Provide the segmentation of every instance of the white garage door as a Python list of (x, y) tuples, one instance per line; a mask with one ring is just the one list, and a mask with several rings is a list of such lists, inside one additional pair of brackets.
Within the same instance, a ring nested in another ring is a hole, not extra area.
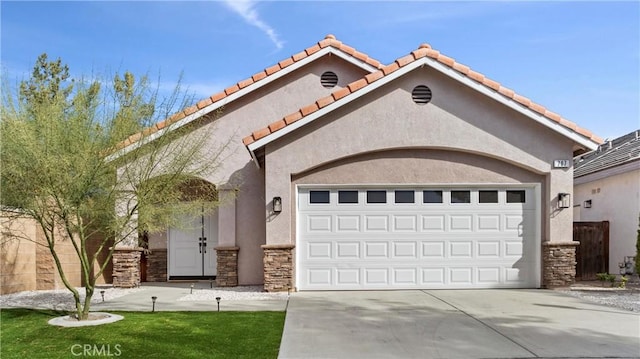
[(539, 223), (537, 212), (537, 186), (512, 188), (462, 187), (450, 188), (298, 188), (297, 247), (297, 286), (299, 290), (425, 289), (448, 288), (530, 288), (539, 287), (540, 275), (539, 260), (540, 254)]

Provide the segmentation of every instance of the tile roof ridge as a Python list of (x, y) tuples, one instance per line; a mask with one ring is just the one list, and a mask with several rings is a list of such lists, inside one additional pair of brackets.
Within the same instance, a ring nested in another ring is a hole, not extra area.
[(375, 59), (374, 59), (337, 39), (333, 34), (329, 34), (312, 46), (289, 57), (282, 60), (274, 65), (268, 67), (246, 79), (240, 81), (227, 88), (199, 101), (195, 104), (173, 114), (167, 118), (145, 129), (141, 132), (132, 135), (117, 145), (116, 148), (121, 149), (135, 143), (143, 137), (159, 131), (181, 120), (194, 113), (218, 102), (238, 91), (260, 81), (285, 68), (304, 59), (325, 48), (332, 47), (374, 68), (379, 69), (385, 66)]
[[(596, 143), (603, 143), (603, 139), (585, 128), (580, 127), (575, 123), (568, 120), (508, 88), (503, 86), (499, 83), (490, 79), (466, 66), (432, 48), (428, 43), (422, 43), (417, 49), (370, 74), (347, 85), (343, 88), (335, 91), (328, 96), (318, 100), (313, 104), (304, 107), (293, 113), (288, 115), (266, 127), (254, 132), (250, 135), (243, 138), (243, 142), (246, 146), (301, 119), (314, 112), (359, 90), (413, 62), (423, 58), (430, 58), (454, 70), (459, 73), (530, 110), (541, 115), (582, 136)], [(324, 41), (337, 41), (333, 35), (327, 35)]]

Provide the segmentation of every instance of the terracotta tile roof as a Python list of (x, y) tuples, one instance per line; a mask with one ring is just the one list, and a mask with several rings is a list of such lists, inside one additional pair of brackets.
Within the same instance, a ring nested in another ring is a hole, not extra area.
[(379, 71), (370, 74), (334, 92), (330, 95), (302, 108), (265, 128), (254, 132), (243, 139), (243, 143), (247, 146), (327, 106), (332, 103), (366, 87), (386, 76), (413, 62), (423, 58), (433, 59), (484, 86), (498, 93), (504, 97), (510, 99), (531, 110), (567, 128), (596, 143), (603, 143), (602, 139), (586, 129), (578, 127), (575, 123), (568, 120), (523, 96), (517, 94), (512, 90), (507, 88), (462, 64), (449, 57), (442, 54), (427, 44), (422, 44), (418, 49), (386, 66), (382, 67)]
[[(250, 77), (235, 84), (213, 95), (198, 102), (194, 105), (174, 114), (168, 118), (143, 131), (144, 135), (149, 135), (158, 131), (196, 112), (214, 104), (224, 99), (230, 95), (257, 82), (261, 81), (274, 74), (314, 54), (324, 48), (331, 47), (341, 51), (346, 54), (375, 68), (379, 69), (383, 67), (383, 64), (364, 53), (360, 52), (338, 40), (334, 35), (329, 34), (325, 38), (314, 45), (259, 72)], [(140, 134), (134, 134), (119, 144), (118, 148), (124, 148), (136, 142), (141, 138)]]

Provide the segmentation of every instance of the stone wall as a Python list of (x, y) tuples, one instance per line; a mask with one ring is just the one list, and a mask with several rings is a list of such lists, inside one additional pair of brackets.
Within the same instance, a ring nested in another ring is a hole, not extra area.
[(216, 247), (217, 262), (216, 285), (220, 287), (231, 287), (238, 286), (238, 255), (239, 247)]
[(168, 278), (167, 273), (167, 249), (166, 248), (162, 249), (152, 249), (147, 255), (147, 271), (146, 278), (147, 282), (166, 282)]
[(130, 288), (139, 286), (140, 282), (140, 259), (142, 248), (121, 247), (115, 249), (112, 260), (113, 262), (113, 286), (116, 287)]
[(264, 287), (265, 291), (270, 292), (287, 291), (293, 289), (293, 253), (294, 245), (262, 245), (264, 253), (263, 259), (264, 271)]
[(576, 248), (580, 242), (570, 241), (572, 242), (544, 242), (542, 251), (543, 267), (543, 287), (548, 288), (562, 287), (570, 285), (575, 281), (576, 269)]

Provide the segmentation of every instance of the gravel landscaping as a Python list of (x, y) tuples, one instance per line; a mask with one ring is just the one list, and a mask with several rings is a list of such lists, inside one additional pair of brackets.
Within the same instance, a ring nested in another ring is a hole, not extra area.
[[(75, 310), (75, 306), (73, 296), (69, 290), (65, 289), (58, 290), (24, 291), (0, 296), (0, 308), (27, 308), (48, 309), (69, 311), (70, 310)], [(144, 290), (144, 288), (96, 288), (93, 296), (91, 300), (92, 305), (102, 302), (101, 290), (105, 290), (104, 297), (105, 301), (111, 300), (131, 293)], [(80, 294), (81, 300), (85, 299), (85, 287), (77, 288)]]
[(287, 300), (289, 295), (285, 292), (280, 292), (272, 293), (264, 292), (263, 286), (240, 286), (236, 287), (225, 288), (201, 289), (194, 289), (193, 293), (184, 296), (178, 299), (178, 301), (215, 301), (215, 297), (222, 297), (225, 301), (232, 300)]
[(559, 292), (588, 301), (608, 306), (640, 313), (640, 289), (635, 288), (625, 289), (608, 288), (588, 287), (575, 287), (565, 290), (559, 290)]

